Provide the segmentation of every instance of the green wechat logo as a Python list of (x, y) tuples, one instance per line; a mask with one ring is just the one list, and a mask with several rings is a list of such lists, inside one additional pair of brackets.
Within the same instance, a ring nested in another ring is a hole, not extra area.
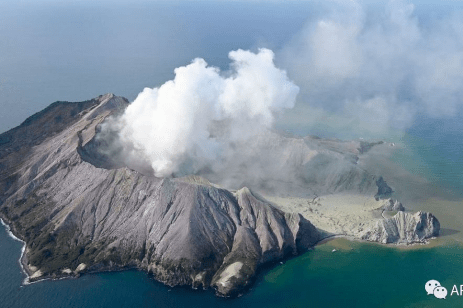
[(445, 299), (448, 293), (447, 289), (444, 287), (442, 287), (440, 283), (436, 280), (430, 280), (426, 283), (425, 288), (427, 295), (433, 294), (436, 298), (441, 299)]

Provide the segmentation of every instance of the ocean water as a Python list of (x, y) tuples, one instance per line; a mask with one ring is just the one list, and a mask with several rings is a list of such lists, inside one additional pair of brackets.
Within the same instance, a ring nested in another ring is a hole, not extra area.
[[(463, 156), (462, 152), (463, 146), (463, 115), (456, 115), (453, 117), (444, 119), (432, 119), (423, 117), (412, 127), (407, 132), (403, 139), (408, 151), (397, 153), (395, 159), (401, 162), (403, 166), (437, 184), (444, 186), (456, 196), (463, 197)], [(415, 163), (410, 162), (414, 159)]]
[[(67, 279), (56, 281), (44, 281), (24, 286), (20, 285), (24, 277), (17, 262), (20, 254), (21, 243), (14, 240), (2, 229), (0, 233), (0, 292), (1, 296), (0, 307), (170, 307), (348, 307), (462, 307), (463, 298), (455, 293), (450, 297), (452, 286), (463, 284), (463, 249), (454, 243), (433, 247), (406, 249), (399, 249), (337, 239), (319, 246), (303, 255), (260, 273), (252, 289), (241, 297), (230, 299), (216, 298), (211, 291), (193, 290), (186, 288), (170, 288), (149, 278), (145, 273), (133, 271), (85, 275), (77, 279)], [(449, 294), (446, 299), (438, 299), (431, 295), (427, 295), (424, 286), (429, 279), (435, 279), (448, 289)]]
[(300, 5), (296, 2), (270, 2), (264, 6), (253, 1), (193, 1), (173, 0), (165, 1), (125, 0), (95, 1), (84, 0), (71, 2), (50, 0), (26, 1), (7, 1), (0, 1), (0, 133), (20, 124), (24, 119), (55, 101), (83, 101), (109, 92), (134, 100), (144, 87), (156, 87), (173, 78), (175, 68), (189, 64), (196, 57), (202, 57), (211, 65), (227, 70), (229, 65), (228, 52), (239, 48), (256, 50), (259, 46), (277, 50), (302, 28), (306, 20), (318, 11), (309, 5)]

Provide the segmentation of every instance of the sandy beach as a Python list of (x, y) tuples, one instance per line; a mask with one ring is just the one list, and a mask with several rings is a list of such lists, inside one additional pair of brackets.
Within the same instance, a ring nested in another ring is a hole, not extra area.
[(362, 227), (363, 223), (369, 221), (382, 218), (381, 213), (381, 207), (384, 201), (376, 201), (373, 197), (351, 194), (334, 194), (313, 198), (296, 198), (290, 197), (286, 198), (282, 197), (263, 196), (269, 201), (276, 206), (286, 212), (300, 213), (318, 228), (330, 234), (337, 235), (354, 235), (355, 231)]
[[(381, 210), (386, 200), (376, 201), (373, 196), (367, 196), (355, 194), (333, 194), (314, 198), (298, 198), (288, 197), (262, 196), (267, 200), (277, 207), (284, 211), (300, 213), (318, 228), (326, 232), (326, 240), (332, 240), (343, 237), (349, 240), (358, 240), (357, 234), (363, 230), (363, 227), (377, 219), (382, 219), (391, 217), (397, 212), (389, 212)], [(454, 241), (463, 242), (463, 232), (461, 232), (461, 225), (463, 225), (463, 213), (461, 210), (463, 206), (463, 201), (453, 201), (440, 198), (429, 198), (424, 200), (422, 199), (404, 204), (407, 212), (415, 212), (420, 211), (431, 212), (439, 219), (441, 226), (440, 237), (431, 240), (427, 245), (392, 245), (403, 248), (410, 247), (416, 248), (424, 246), (429, 247), (433, 247), (437, 245), (444, 245)]]

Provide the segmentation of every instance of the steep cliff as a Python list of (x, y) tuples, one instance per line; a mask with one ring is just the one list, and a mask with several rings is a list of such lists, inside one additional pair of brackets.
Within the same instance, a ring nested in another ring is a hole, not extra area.
[[(124, 160), (124, 149), (117, 147), (115, 136), (98, 137), (103, 123), (124, 110), (129, 103), (126, 99), (109, 94), (81, 103), (57, 102), (29, 118), (18, 127), (0, 135), (0, 216), (10, 225), (13, 232), (27, 244), (21, 261), (31, 280), (78, 275), (84, 272), (134, 268), (149, 272), (158, 280), (170, 285), (189, 285), (194, 287), (215, 288), (218, 294), (225, 296), (236, 294), (249, 285), (260, 265), (301, 253), (313, 246), (327, 233), (321, 232), (298, 212), (286, 213), (255, 193), (254, 188), (286, 195), (297, 194), (311, 197), (313, 207), (318, 194), (353, 192), (382, 199), (394, 193), (382, 177), (370, 173), (357, 163), (371, 148), (383, 144), (352, 141), (327, 140), (314, 137), (291, 138), (272, 133), (255, 141), (254, 146), (241, 145), (248, 151), (216, 173), (204, 169), (201, 174), (222, 185), (238, 186), (239, 190), (228, 190), (197, 175), (172, 178), (156, 178), (147, 167), (135, 161)], [(357, 237), (367, 240), (388, 243), (420, 242), (438, 234), (439, 222), (430, 214), (406, 214), (400, 211), (394, 218), (366, 223)], [(392, 205), (392, 199), (387, 202), (392, 209), (401, 210), (399, 203)], [(257, 145), (261, 152), (253, 151)], [(252, 167), (249, 162), (259, 164)]]
[(365, 226), (363, 231), (358, 234), (358, 237), (365, 240), (383, 243), (393, 243), (402, 244), (420, 243), (424, 242), (429, 238), (434, 237), (439, 235), (440, 227), (439, 221), (430, 213), (418, 212), (414, 214), (399, 211), (396, 215), (390, 218), (382, 219), (371, 222), (369, 225)]
[[(319, 233), (313, 225), (299, 214), (287, 214), (254, 196), (249, 189), (243, 188), (234, 193), (214, 185), (199, 177), (164, 179), (154, 177), (114, 164), (104, 165), (104, 156), (97, 156), (95, 134), (99, 125), (110, 115), (122, 110), (128, 104), (124, 98), (106, 95), (82, 104), (68, 103), (56, 103), (43, 112), (32, 117), (21, 126), (2, 135), (3, 143), (0, 147), (0, 215), (11, 225), (13, 232), (26, 242), (26, 252), (21, 261), (33, 279), (66, 275), (76, 275), (86, 271), (97, 271), (124, 268), (137, 268), (152, 273), (156, 279), (170, 285), (191, 285), (195, 287), (215, 287), (219, 294), (226, 296), (236, 293), (249, 284), (259, 265), (305, 251), (319, 241)], [(67, 125), (54, 125), (49, 122), (58, 119)]]

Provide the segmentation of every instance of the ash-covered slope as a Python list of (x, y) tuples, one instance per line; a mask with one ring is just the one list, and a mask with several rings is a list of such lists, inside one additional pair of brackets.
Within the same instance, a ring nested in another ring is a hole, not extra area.
[[(227, 160), (221, 168), (199, 172), (208, 179), (195, 175), (173, 178), (155, 178), (146, 164), (125, 158), (126, 151), (111, 134), (98, 138), (103, 122), (111, 116), (124, 111), (128, 104), (126, 99), (108, 94), (82, 103), (58, 102), (31, 117), (18, 127), (0, 135), (0, 215), (11, 227), (15, 234), (26, 242), (26, 249), (21, 261), (31, 280), (79, 274), (83, 272), (135, 268), (152, 273), (156, 279), (170, 285), (190, 285), (194, 287), (215, 288), (220, 295), (228, 296), (239, 292), (249, 284), (260, 265), (305, 251), (318, 242), (325, 233), (318, 230), (299, 213), (285, 213), (251, 191), (256, 190), (287, 196), (295, 195), (314, 196), (338, 192), (353, 192), (384, 199), (393, 191), (379, 175), (371, 174), (362, 162), (363, 155), (377, 144), (355, 141), (324, 140), (315, 137), (289, 138), (272, 133), (253, 140), (253, 144), (240, 144), (229, 154), (236, 159)], [(419, 242), (438, 233), (438, 221), (429, 214), (412, 215), (400, 213), (395, 218), (365, 226), (356, 237), (381, 242)], [(232, 191), (222, 187), (239, 188)]]
[(220, 295), (229, 295), (239, 291), (248, 284), (259, 265), (307, 250), (319, 240), (319, 233), (313, 225), (299, 214), (287, 214), (255, 196), (246, 187), (233, 193), (198, 178), (162, 179), (147, 175), (113, 163), (105, 165), (105, 157), (97, 155), (95, 136), (98, 126), (110, 115), (123, 110), (128, 103), (126, 99), (109, 94), (84, 103), (57, 103), (30, 118), (20, 126), (0, 136), (0, 215), (10, 224), (14, 233), (26, 242), (26, 252), (21, 261), (33, 279), (79, 274), (84, 271), (94, 271), (133, 267), (151, 272), (159, 280), (170, 285), (214, 286)]
[[(226, 187), (238, 188), (246, 186), (267, 194), (276, 194), (283, 196), (313, 197), (323, 195), (342, 192), (348, 192), (375, 195), (378, 191), (378, 180), (381, 179), (380, 175), (372, 174), (362, 166), (362, 156), (367, 154), (368, 150), (379, 143), (370, 143), (362, 141), (352, 141), (330, 140), (309, 136), (303, 138), (291, 137), (286, 137), (276, 133), (266, 133), (242, 144), (237, 144), (235, 149), (231, 149), (230, 158), (220, 162), (220, 166), (215, 166), (211, 173), (206, 170), (199, 173), (211, 181)], [(380, 197), (386, 197), (389, 195), (385, 194)]]

